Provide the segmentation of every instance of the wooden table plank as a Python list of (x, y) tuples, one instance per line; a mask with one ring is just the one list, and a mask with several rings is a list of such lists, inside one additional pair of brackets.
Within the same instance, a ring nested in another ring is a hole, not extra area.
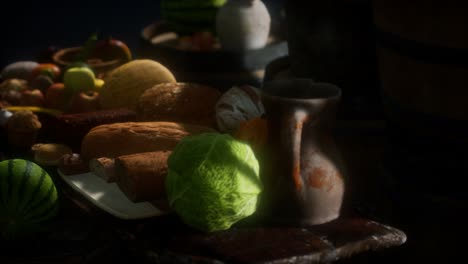
[(406, 236), (402, 231), (370, 220), (359, 218), (342, 218), (323, 225), (304, 228), (296, 227), (269, 227), (247, 228), (236, 228), (225, 231), (208, 234), (182, 234), (174, 237), (168, 248), (171, 252), (185, 255), (211, 258), (214, 262), (231, 263), (326, 263), (345, 258), (371, 250), (375, 250), (402, 245), (406, 240)]

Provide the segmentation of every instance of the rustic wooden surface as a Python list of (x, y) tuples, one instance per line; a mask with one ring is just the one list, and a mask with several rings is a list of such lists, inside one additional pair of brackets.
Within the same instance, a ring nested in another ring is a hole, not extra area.
[[(323, 263), (338, 260), (359, 260), (376, 252), (399, 252), (401, 244), (405, 242), (406, 236), (402, 231), (383, 224), (387, 218), (376, 217), (373, 207), (382, 203), (370, 199), (378, 196), (379, 188), (365, 188), (369, 186), (376, 186), (378, 176), (374, 174), (379, 165), (382, 153), (382, 123), (378, 122), (366, 127), (360, 123), (358, 131), (354, 123), (341, 123), (337, 135), (337, 143), (342, 146), (343, 154), (349, 162), (349, 171), (350, 183), (345, 204), (346, 209), (342, 218), (324, 225), (306, 228), (267, 225), (253, 221), (240, 223), (228, 231), (205, 234), (191, 229), (182, 223), (175, 214), (149, 219), (134, 221), (119, 220), (94, 207), (60, 180), (52, 168), (47, 168), (56, 182), (61, 195), (61, 209), (57, 218), (47, 225), (49, 231), (36, 238), (25, 241), (9, 242), (0, 250), (0, 263), (186, 263)], [(5, 158), (28, 157), (29, 152), (11, 153)], [(380, 250), (389, 247), (393, 249)], [(378, 261), (383, 259), (377, 256)]]
[(323, 225), (305, 228), (291, 227), (269, 227), (247, 228), (235, 228), (231, 230), (209, 234), (185, 234), (177, 235), (172, 238), (168, 249), (173, 252), (180, 253), (190, 256), (202, 256), (212, 258), (214, 263), (326, 263), (353, 256), (358, 253), (401, 245), (406, 241), (406, 235), (401, 231), (366, 219), (354, 218), (343, 218)]
[[(325, 263), (353, 256), (357, 254), (402, 245), (406, 240), (406, 236), (402, 231), (365, 218), (353, 217), (345, 217), (323, 225), (304, 228), (266, 225), (257, 222), (241, 223), (230, 230), (211, 233), (202, 233), (192, 229), (182, 223), (175, 214), (137, 221), (126, 221), (117, 219), (93, 206), (68, 187), (58, 180), (62, 202), (60, 213), (54, 221), (48, 224), (48, 232), (36, 238), (23, 241), (9, 242), (0, 256), (0, 263), (108, 263), (116, 261), (146, 263)], [(57, 180), (57, 176), (52, 172), (53, 177)]]

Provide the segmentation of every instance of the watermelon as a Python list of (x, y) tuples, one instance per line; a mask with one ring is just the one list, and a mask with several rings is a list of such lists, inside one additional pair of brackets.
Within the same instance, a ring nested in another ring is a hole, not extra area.
[(161, 3), (161, 16), (172, 28), (172, 30), (182, 34), (190, 34), (202, 31), (210, 31), (215, 33), (215, 22), (218, 9), (226, 3), (226, 0), (163, 0)]
[(15, 238), (30, 234), (36, 231), (40, 230), (41, 224), (50, 219), (56, 214), (58, 207), (58, 197), (57, 190), (51, 177), (39, 166), (33, 162), (21, 159), (11, 159), (0, 162), (0, 228), (1, 236), (8, 238)]

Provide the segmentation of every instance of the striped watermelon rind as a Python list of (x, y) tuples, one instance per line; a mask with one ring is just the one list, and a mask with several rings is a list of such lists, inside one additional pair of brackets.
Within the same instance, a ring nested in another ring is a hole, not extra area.
[(161, 9), (164, 10), (170, 10), (191, 9), (199, 8), (216, 7), (220, 7), (224, 5), (227, 1), (228, 0), (162, 0), (161, 3)]
[(175, 11), (164, 14), (163, 19), (167, 21), (174, 21), (172, 20), (187, 22), (187, 23), (194, 22), (205, 22), (212, 23), (214, 20), (218, 11), (218, 9), (211, 8), (209, 9), (200, 9), (195, 12)]
[(161, 3), (161, 16), (170, 26), (172, 30), (182, 34), (190, 34), (202, 31), (210, 31), (215, 33), (215, 25), (216, 15), (220, 7), (226, 3), (226, 0), (163, 0)]
[(0, 162), (0, 229), (1, 235), (5, 238), (15, 238), (28, 235), (35, 231), (40, 229), (42, 223), (50, 219), (55, 216), (58, 209), (58, 193), (52, 178), (39, 166), (33, 162), (21, 159), (11, 159)]
[(191, 23), (191, 25), (189, 25), (185, 23), (180, 23), (174, 22), (169, 24), (170, 29), (173, 31), (177, 32), (182, 35), (190, 35), (196, 32), (200, 32), (207, 31), (212, 32), (214, 35), (215, 31), (215, 27), (210, 24), (195, 23)]

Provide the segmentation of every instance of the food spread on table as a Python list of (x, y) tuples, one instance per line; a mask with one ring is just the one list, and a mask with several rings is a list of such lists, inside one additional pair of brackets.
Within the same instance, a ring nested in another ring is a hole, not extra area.
[[(60, 200), (53, 182), (61, 179), (52, 179), (46, 171), (58, 170), (63, 177), (78, 178), (82, 175), (89, 175), (104, 182), (102, 186), (112, 186), (119, 189), (120, 195), (135, 205), (145, 203), (166, 204), (168, 212), (177, 213), (186, 224), (200, 230), (211, 231), (228, 229), (238, 221), (253, 214), (256, 210), (258, 196), (263, 188), (258, 174), (261, 166), (256, 158), (266, 137), (262, 116), (264, 112), (258, 89), (242, 83), (225, 92), (215, 87), (201, 83), (179, 82), (169, 69), (157, 61), (148, 59), (132, 59), (131, 52), (122, 41), (114, 39), (98, 40), (94, 34), (66, 64), (54, 61), (55, 55), (46, 63), (27, 61), (13, 62), (2, 69), (0, 76), (0, 132), (4, 137), (5, 153), (29, 153), (28, 159), (4, 159), (0, 164), (2, 189), (0, 229), (3, 236), (13, 238), (36, 228), (36, 224), (53, 218)], [(192, 41), (201, 49), (211, 49), (215, 32), (196, 31), (203, 29), (197, 25), (178, 32), (194, 34)], [(206, 24), (214, 23), (216, 11), (226, 1), (199, 1), (208, 5), (201, 8), (192, 4), (194, 16), (207, 16)], [(186, 7), (182, 0), (178, 6), (162, 1), (167, 16), (173, 27), (180, 27), (179, 20)], [(106, 71), (95, 66), (117, 57), (122, 63)], [(178, 39), (182, 42), (188, 40), (186, 34)], [(186, 1), (189, 6), (194, 1)], [(60, 50), (56, 54), (68, 51)]]

